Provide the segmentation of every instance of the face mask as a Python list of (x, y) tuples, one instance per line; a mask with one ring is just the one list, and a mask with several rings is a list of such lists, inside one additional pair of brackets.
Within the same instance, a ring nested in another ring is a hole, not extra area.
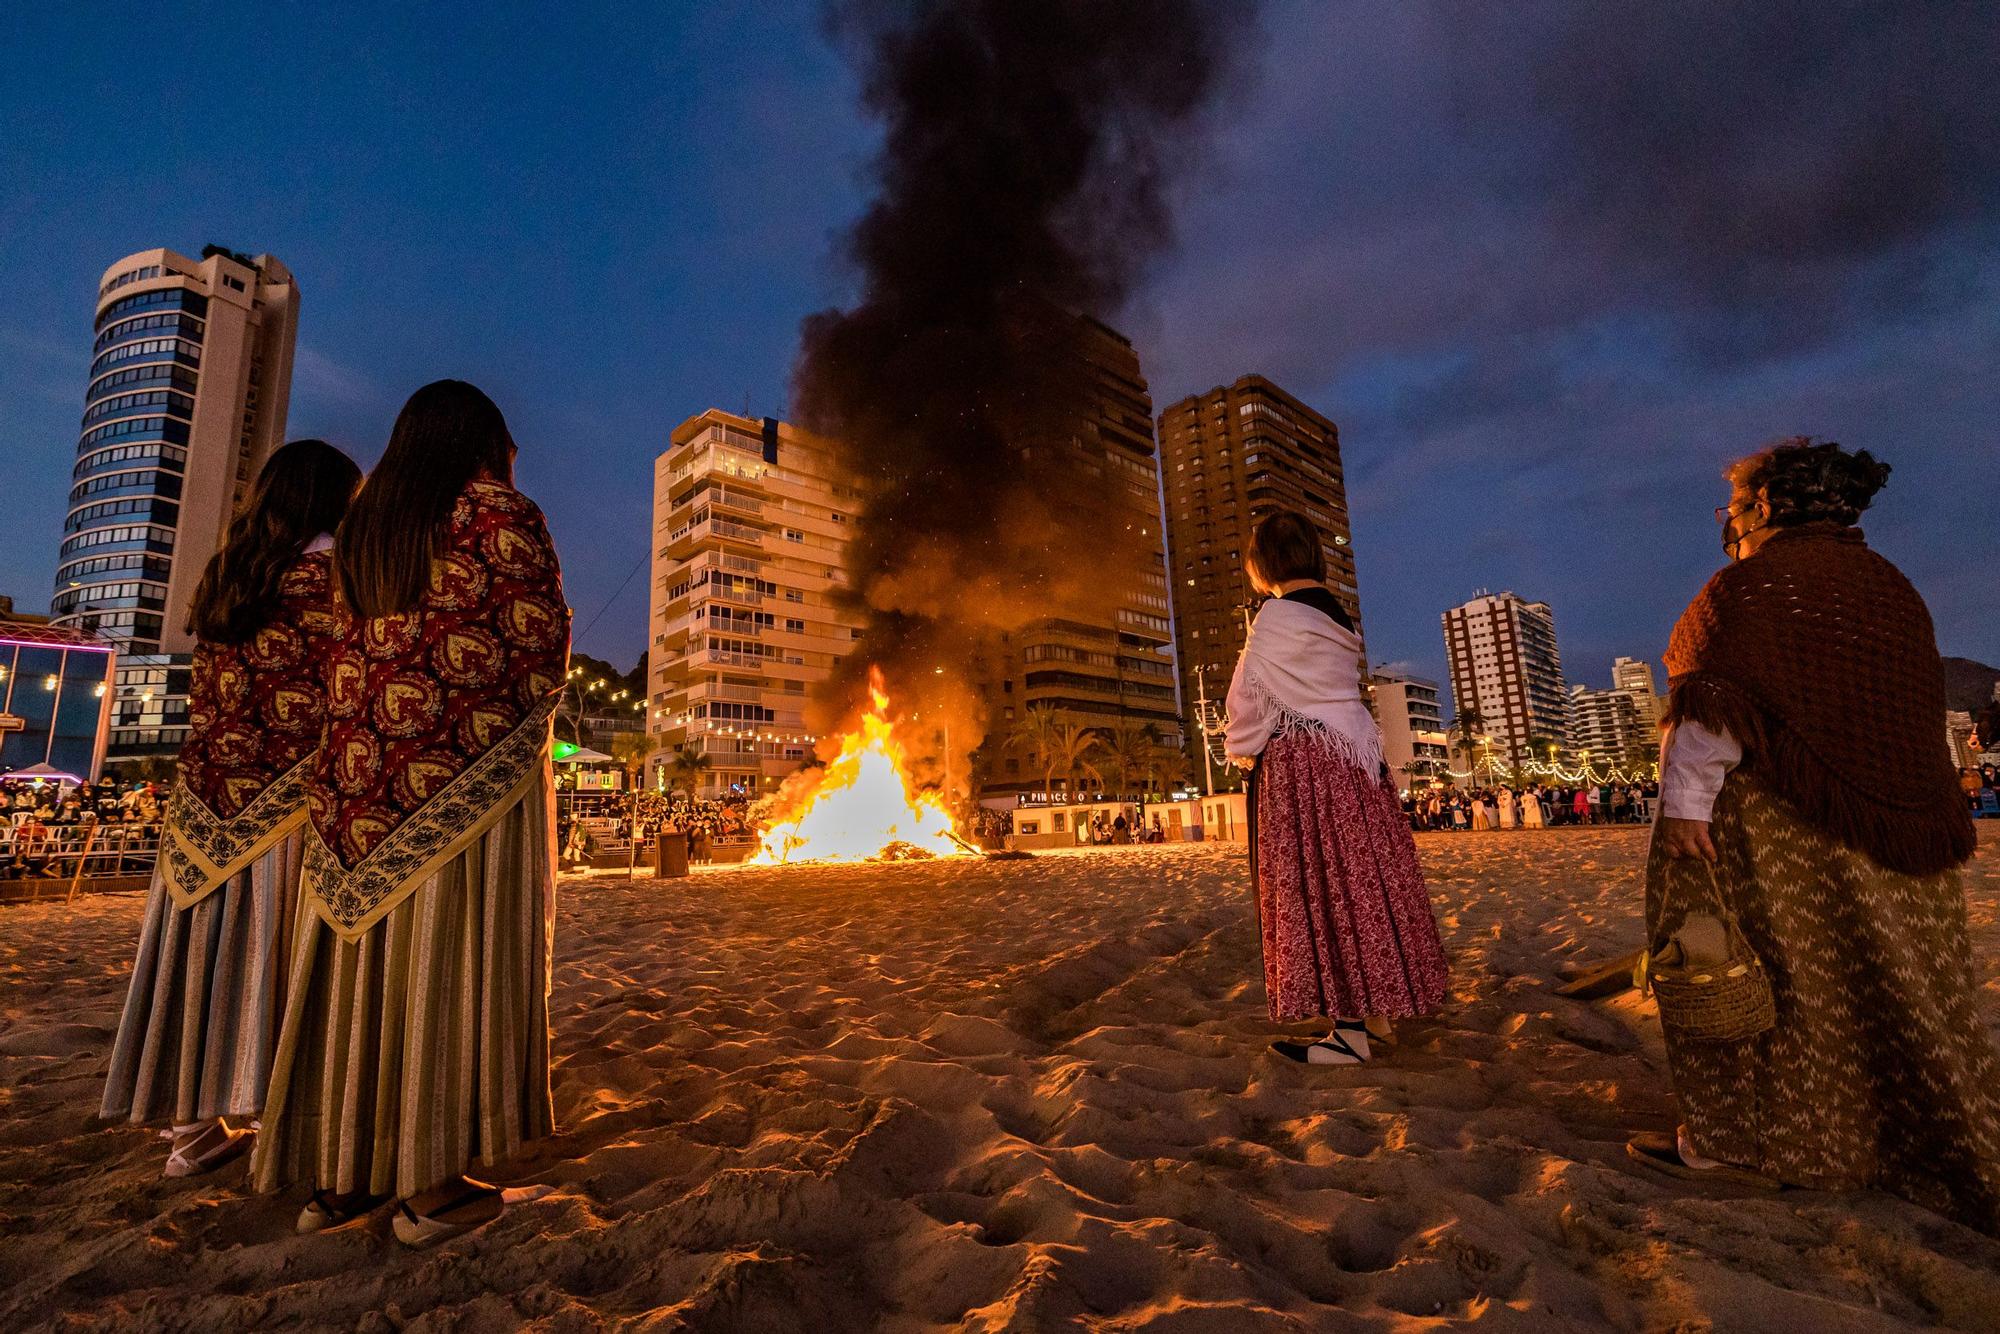
[(1722, 530), (1722, 546), (1727, 556), (1733, 560), (1740, 559), (1739, 549), (1744, 539), (1767, 526), (1766, 522), (1760, 520), (1754, 527), (1745, 528), (1741, 526), (1745, 519), (1756, 516), (1757, 511), (1753, 508), (1729, 517)]

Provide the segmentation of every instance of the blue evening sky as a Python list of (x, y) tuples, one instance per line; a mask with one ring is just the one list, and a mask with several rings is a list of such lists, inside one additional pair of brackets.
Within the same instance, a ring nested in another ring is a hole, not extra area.
[[(1989, 82), (1961, 101), (1991, 43), (1916, 27), (1909, 80), (1874, 35), (1579, 30), (1589, 7), (1537, 6), (1505, 25), (1450, 6), (1286, 3), (1273, 6), (1181, 193), (1180, 243), (1117, 322), (1136, 340), (1159, 405), (1252, 370), (1266, 373), (1341, 424), (1371, 654), (1442, 674), (1439, 611), (1479, 590), (1507, 588), (1554, 603), (1569, 676), (1605, 685), (1614, 654), (1658, 659), (1674, 616), (1720, 559), (1711, 517), (1725, 460), (1778, 433), (1814, 433), (1875, 450), (1897, 469), (1867, 528), (1931, 601), (1944, 651), (2000, 663), (2000, 523), (1993, 517), (2000, 395), (2000, 215)], [(405, 394), (442, 375), (474, 380), (502, 405), (522, 446), (518, 480), (549, 512), (585, 651), (628, 663), (645, 641), (646, 551), (651, 463), (674, 423), (708, 406), (780, 412), (800, 318), (849, 290), (836, 239), (866, 201), (873, 131), (811, 4), (417, 5), (10, 6), (0, 25), (9, 74), (0, 89), (0, 241), (8, 298), (0, 308), (0, 589), (28, 611), (46, 608), (88, 363), (95, 284), (116, 257), (160, 244), (194, 255), (205, 242), (280, 256), (300, 277), (304, 305), (289, 434), (324, 436), (371, 463)], [(1899, 85), (1888, 129), (1817, 108), (1868, 104), (1886, 81)], [(1769, 45), (1808, 54), (1759, 85)]]

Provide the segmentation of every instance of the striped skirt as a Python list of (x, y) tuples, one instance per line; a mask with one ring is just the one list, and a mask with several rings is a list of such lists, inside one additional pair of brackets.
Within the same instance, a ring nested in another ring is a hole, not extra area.
[(1416, 1016), (1437, 1010), (1447, 991), (1448, 966), (1408, 824), (1391, 783), (1369, 775), (1310, 728), (1283, 731), (1268, 743), (1255, 772), (1252, 870), (1258, 897), (1269, 1015), (1276, 1022), (1315, 1017)]
[(474, 843), (358, 939), (346, 943), (307, 909), (303, 910), (272, 1081), (252, 1170), (255, 1187), (271, 1191), (299, 1182), (341, 1194), (358, 1190), (406, 1197), (516, 1155), (525, 1142), (550, 1134), (548, 999), (554, 904), (553, 803), (546, 763), (541, 780)]
[(301, 840), (293, 834), (189, 909), (177, 908), (157, 870), (149, 890), (131, 982), (114, 1043), (100, 1115), (140, 1123), (163, 1120), (184, 1124), (219, 1116), (253, 1116), (261, 1112), (275, 1050), (287, 952), (300, 872)]

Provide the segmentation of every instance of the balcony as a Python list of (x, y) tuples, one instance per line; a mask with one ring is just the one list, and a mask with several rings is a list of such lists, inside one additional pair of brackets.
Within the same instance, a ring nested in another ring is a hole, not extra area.
[(684, 559), (692, 555), (710, 541), (728, 542), (761, 550), (766, 533), (764, 529), (715, 518), (703, 522), (683, 524), (671, 530), (662, 554), (670, 558)]

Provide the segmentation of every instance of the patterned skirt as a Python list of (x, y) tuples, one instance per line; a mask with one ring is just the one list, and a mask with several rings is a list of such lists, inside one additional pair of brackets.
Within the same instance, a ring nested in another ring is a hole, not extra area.
[(157, 869), (148, 893), (131, 982), (115, 1038), (100, 1115), (137, 1124), (161, 1120), (184, 1124), (219, 1116), (253, 1116), (261, 1112), (273, 1059), (299, 875), (301, 840), (293, 834), (191, 907), (177, 908)]
[[(2000, 1233), (2000, 1062), (1978, 1014), (1962, 881), (1956, 870), (1921, 878), (1891, 872), (1812, 826), (1753, 777), (1738, 771), (1725, 783), (1711, 822), (1721, 890), (1773, 980), (1778, 1016), (1775, 1028), (1743, 1043), (1668, 1041), (1667, 1052), (1681, 1113), (1697, 1151), (1792, 1184), (1830, 1190), (1877, 1187), (1991, 1233)], [(1648, 872), (1647, 919), (1668, 935), (1695, 902), (1715, 894), (1697, 863), (1675, 864), (1665, 857), (1656, 840)]]
[(291, 960), (289, 992), (264, 1122), (251, 1171), (256, 1188), (271, 1191), (299, 1181), (340, 1194), (358, 1190), (405, 1197), (517, 1154), (525, 1142), (550, 1134), (548, 998), (554, 902), (553, 801), (545, 763), (542, 777), (480, 838), (356, 940), (346, 942), (306, 909)]
[(1309, 728), (1293, 728), (1271, 739), (1256, 768), (1253, 870), (1258, 895), (1269, 1017), (1281, 1021), (1312, 1017), (1413, 1016), (1434, 1011), (1444, 999), (1449, 971), (1407, 820), (1389, 780), (1371, 777), (1324, 737)]

